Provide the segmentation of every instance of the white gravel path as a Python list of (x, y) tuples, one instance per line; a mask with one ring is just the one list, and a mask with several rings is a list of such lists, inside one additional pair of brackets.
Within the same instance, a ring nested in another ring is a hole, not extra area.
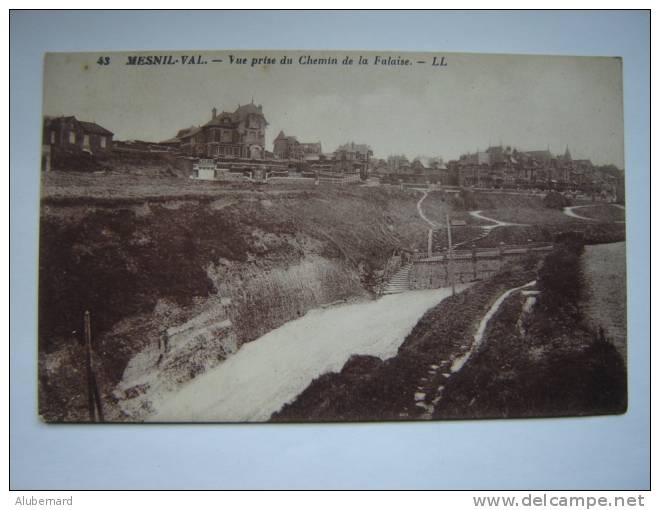
[[(242, 346), (239, 351), (218, 366), (199, 376), (176, 392), (158, 396), (151, 402), (155, 412), (148, 421), (222, 421), (226, 422), (265, 421), (285, 404), (292, 401), (316, 378), (324, 373), (340, 371), (348, 359), (355, 354), (370, 355), (385, 359), (395, 356), (399, 347), (423, 314), (451, 294), (451, 289), (444, 288), (389, 295), (373, 301), (314, 310), (299, 319), (292, 321), (254, 341)], [(460, 292), (470, 285), (464, 284), (457, 287)]]
[(423, 191), (423, 195), (417, 203), (417, 210), (420, 217), (429, 225), (431, 229), (433, 229), (437, 228), (437, 225), (426, 216), (423, 211), (422, 207), (422, 203), (426, 198), (428, 195), (428, 191)]
[(488, 221), (493, 223), (493, 225), (483, 225), (482, 228), (487, 229), (491, 229), (499, 227), (508, 226), (529, 226), (524, 224), (505, 222), (492, 218), (483, 215), (481, 210), (477, 210), (475, 211), (470, 211), (469, 214), (474, 217), (483, 220)]

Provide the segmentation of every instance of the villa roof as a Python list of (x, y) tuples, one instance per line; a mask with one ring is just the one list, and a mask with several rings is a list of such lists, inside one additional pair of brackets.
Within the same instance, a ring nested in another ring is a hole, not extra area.
[(73, 116), (48, 117), (47, 115), (44, 119), (47, 124), (51, 125), (61, 123), (71, 122), (79, 127), (84, 133), (103, 135), (114, 135), (114, 133), (94, 122), (82, 121)]

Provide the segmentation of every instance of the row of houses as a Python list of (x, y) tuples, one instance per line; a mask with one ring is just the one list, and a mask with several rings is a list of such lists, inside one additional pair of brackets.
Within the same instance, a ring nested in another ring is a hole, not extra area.
[(271, 160), (286, 161), (296, 168), (320, 172), (347, 173), (358, 173), (364, 176), (368, 173), (372, 151), (367, 145), (350, 142), (340, 146), (332, 153), (323, 153), (321, 142), (300, 142), (297, 137), (280, 131), (273, 143), (273, 152), (268, 151), (265, 145), (265, 137), (266, 129), (269, 124), (264, 114), (262, 105), (255, 105), (253, 101), (246, 105), (239, 105), (235, 111), (218, 113), (215, 107), (211, 110), (211, 120), (200, 126), (193, 126), (179, 130), (173, 138), (161, 142), (161, 144), (186, 155), (206, 158), (241, 159), (264, 161)]
[(135, 140), (117, 142), (113, 140), (114, 133), (92, 122), (80, 121), (73, 116), (44, 118), (43, 137), (43, 169), (50, 169), (51, 154), (57, 151), (70, 151), (99, 155), (113, 150), (154, 152), (169, 151), (192, 157), (225, 159), (234, 161), (277, 162), (278, 168), (287, 163), (296, 168), (321, 172), (358, 174), (366, 179), (373, 152), (369, 146), (352, 142), (341, 145), (332, 153), (323, 153), (321, 142), (300, 143), (295, 136), (287, 136), (281, 131), (275, 140), (273, 152), (267, 151), (265, 145), (265, 131), (268, 124), (261, 105), (239, 105), (235, 111), (218, 113), (213, 107), (210, 120), (201, 126), (185, 128), (178, 131), (175, 137), (158, 143)]
[(554, 155), (548, 150), (522, 151), (511, 147), (499, 145), (490, 147), (484, 151), (478, 151), (461, 155), (458, 160), (447, 162), (447, 180), (453, 180), (458, 186), (487, 187), (537, 187), (563, 189), (569, 188), (602, 187), (616, 187), (616, 174), (612, 172), (610, 167), (597, 167), (589, 159), (573, 159), (568, 146), (562, 155)]
[(523, 151), (503, 145), (489, 147), (484, 151), (463, 154), (457, 159), (446, 163), (439, 157), (418, 157), (410, 161), (403, 155), (391, 155), (386, 159), (373, 159), (373, 152), (368, 145), (347, 142), (328, 154), (323, 152), (321, 142), (300, 142), (297, 137), (280, 131), (273, 143), (273, 152), (268, 151), (265, 146), (266, 130), (269, 125), (261, 105), (255, 105), (253, 101), (230, 111), (219, 112), (212, 107), (210, 119), (204, 124), (181, 129), (172, 138), (159, 142), (114, 142), (112, 132), (93, 122), (80, 121), (73, 116), (45, 117), (43, 129), (44, 151), (47, 166), (54, 149), (70, 150), (95, 154), (112, 151), (116, 147), (123, 150), (133, 149), (144, 146), (150, 151), (166, 150), (191, 157), (260, 162), (277, 161), (299, 170), (320, 173), (358, 174), (364, 179), (371, 173), (394, 182), (421, 181), (466, 187), (486, 187), (599, 188), (610, 190), (620, 184), (622, 173), (611, 168), (597, 167), (589, 160), (572, 158), (568, 146), (563, 155), (554, 155), (548, 150)]
[(404, 155), (392, 155), (385, 160), (379, 159), (373, 161), (372, 171), (386, 182), (426, 182), (452, 186), (487, 188), (512, 188), (575, 189), (604, 191), (615, 194), (619, 188), (623, 186), (623, 173), (612, 165), (596, 166), (588, 159), (573, 159), (568, 146), (562, 155), (554, 155), (548, 150), (523, 151), (507, 146), (500, 145), (490, 147), (484, 151), (463, 154), (457, 159), (444, 163), (441, 158), (429, 158), (417, 157), (411, 163)]

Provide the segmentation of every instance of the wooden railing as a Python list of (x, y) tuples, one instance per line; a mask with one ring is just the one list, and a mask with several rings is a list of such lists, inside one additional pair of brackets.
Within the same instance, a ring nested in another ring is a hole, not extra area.
[[(506, 256), (521, 255), (532, 253), (552, 251), (554, 245), (547, 243), (534, 243), (523, 245), (505, 245), (489, 248), (476, 248), (469, 250), (452, 250), (451, 260), (464, 260), (484, 258), (502, 258)], [(445, 250), (440, 252), (433, 252), (430, 256), (426, 253), (415, 253), (413, 256), (413, 261), (418, 262), (443, 262), (448, 260), (448, 252)]]

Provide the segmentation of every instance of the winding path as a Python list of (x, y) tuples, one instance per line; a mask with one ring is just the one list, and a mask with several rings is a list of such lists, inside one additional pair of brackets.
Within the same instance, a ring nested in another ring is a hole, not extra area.
[(422, 203), (426, 198), (428, 195), (428, 191), (423, 191), (423, 195), (417, 203), (417, 209), (418, 213), (422, 220), (423, 220), (429, 225), (431, 229), (437, 228), (437, 225), (426, 216), (423, 211), (422, 207)]
[(483, 225), (482, 228), (487, 229), (491, 229), (499, 227), (508, 226), (529, 226), (525, 224), (505, 222), (492, 218), (483, 215), (481, 210), (469, 211), (470, 215), (476, 218), (494, 223), (493, 225)]
[(454, 373), (460, 370), (474, 352), (480, 346), (483, 341), (483, 337), (488, 323), (492, 317), (497, 311), (504, 301), (512, 294), (516, 292), (536, 285), (536, 279), (521, 286), (507, 290), (496, 300), (483, 317), (474, 336), (474, 340), (469, 350), (462, 356), (454, 360), (451, 367), (451, 372)]
[[(563, 213), (570, 217), (587, 221), (599, 221), (599, 220), (592, 218), (580, 215), (574, 212), (575, 208), (576, 209), (599, 206), (604, 204), (587, 204), (583, 205), (564, 207)], [(607, 204), (616, 207), (625, 211), (625, 207), (619, 204)], [(618, 221), (614, 221), (614, 223), (623, 224), (625, 223), (625, 221)]]
[(588, 207), (592, 205), (581, 205), (577, 206), (573, 206), (565, 207), (563, 209), (563, 213), (568, 216), (570, 217), (588, 221), (597, 221), (592, 218), (586, 217), (578, 214), (573, 211), (576, 209)]
[(434, 379), (440, 370), (445, 380), (450, 378), (453, 374), (459, 371), (483, 342), (486, 329), (490, 320), (507, 298), (514, 293), (536, 285), (536, 279), (521, 286), (510, 289), (504, 292), (491, 306), (482, 318), (473, 339), (471, 346), (462, 356), (446, 360), (442, 360), (430, 365), (424, 377), (419, 380), (414, 397), (416, 406), (424, 410), (423, 414), (419, 417), (423, 419), (431, 419), (436, 406), (441, 399), (445, 388), (444, 382), (431, 391), (427, 389), (429, 383), (429, 379)]

